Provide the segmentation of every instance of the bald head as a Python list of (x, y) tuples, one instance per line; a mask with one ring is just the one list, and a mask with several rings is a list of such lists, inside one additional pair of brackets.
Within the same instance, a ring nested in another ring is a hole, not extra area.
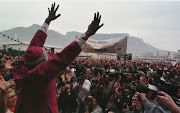
[(148, 79), (145, 77), (144, 76), (140, 77), (140, 81), (139, 79), (141, 85), (147, 86), (148, 84)]

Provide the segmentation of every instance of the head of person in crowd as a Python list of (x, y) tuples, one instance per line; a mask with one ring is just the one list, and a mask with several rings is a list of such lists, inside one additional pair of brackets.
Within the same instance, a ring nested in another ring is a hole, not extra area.
[(7, 55), (5, 54), (3, 54), (3, 58), (2, 56), (3, 60), (5, 60), (7, 59)]
[(69, 68), (66, 68), (65, 73), (65, 78), (69, 83), (70, 81), (72, 76), (72, 72), (71, 71)]
[(140, 81), (139, 79), (141, 85), (143, 85), (147, 87), (148, 85), (148, 79), (144, 76), (140, 77)]
[(148, 71), (146, 75), (147, 78), (150, 79), (152, 78), (152, 72)]
[(180, 80), (180, 72), (177, 72), (174, 77), (174, 82), (179, 82)]
[(16, 92), (16, 83), (12, 80), (10, 84), (10, 88), (14, 89)]
[(91, 76), (91, 69), (89, 68), (87, 68), (85, 72), (85, 74), (86, 78), (90, 78)]
[(131, 82), (134, 78), (134, 72), (131, 70), (127, 72), (126, 82), (127, 80), (127, 82)]
[(134, 111), (138, 111), (141, 110), (141, 103), (137, 96), (135, 94), (132, 98), (132, 106), (134, 110)]
[(166, 74), (168, 72), (168, 68), (166, 67), (164, 67), (163, 72)]
[(9, 88), (7, 92), (7, 108), (10, 109), (14, 109), (16, 105), (17, 98), (15, 90), (11, 88)]
[(92, 108), (95, 108), (97, 106), (97, 102), (95, 98), (92, 98)]
[(126, 96), (131, 95), (131, 87), (128, 85), (124, 85), (124, 91)]
[(131, 87), (132, 91), (136, 91), (137, 81), (132, 81), (131, 83)]
[(70, 94), (71, 90), (71, 88), (70, 84), (67, 83), (63, 86), (62, 91), (63, 93)]
[(105, 75), (106, 69), (104, 68), (102, 68), (102, 75)]
[(152, 83), (153, 85), (157, 85), (158, 84), (160, 80), (160, 76), (157, 74), (153, 74), (152, 77)]
[(97, 75), (96, 77), (96, 81), (97, 79), (99, 83), (100, 83), (102, 76), (101, 75)]
[[(87, 96), (84, 100), (86, 104), (86, 108), (89, 108), (85, 110), (89, 110), (89, 112), (91, 112), (94, 113), (92, 112), (97, 113), (95, 112), (99, 113), (103, 113), (103, 110), (102, 109), (97, 102), (97, 101), (94, 97), (90, 96)], [(87, 112), (86, 111), (86, 113), (87, 113)]]

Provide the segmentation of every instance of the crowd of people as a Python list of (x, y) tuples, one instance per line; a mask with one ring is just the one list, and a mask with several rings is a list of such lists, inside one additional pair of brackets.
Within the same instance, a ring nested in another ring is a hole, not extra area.
[[(178, 98), (180, 98), (180, 63), (176, 63), (175, 65), (171, 62), (146, 61), (140, 60), (129, 60), (125, 61), (124, 59), (119, 60), (113, 59), (105, 59), (83, 58), (78, 57), (67, 68), (57, 75), (56, 80), (56, 99), (60, 113), (71, 113), (75, 112), (80, 113), (104, 113), (108, 112), (123, 113), (141, 113), (145, 112), (156, 113), (160, 112), (164, 113), (173, 112), (175, 109), (174, 113), (178, 112), (180, 104)], [(14, 57), (3, 54), (1, 60), (1, 77), (1, 81), (5, 83), (4, 90), (1, 86), (3, 86), (1, 82), (0, 83), (1, 93), (5, 90), (7, 92), (5, 97), (1, 95), (1, 98), (7, 99), (6, 107), (9, 113), (13, 112), (16, 105), (18, 90), (20, 90), (16, 86), (16, 79), (12, 75), (12, 69), (14, 61), (15, 59), (17, 63), (18, 57)], [(156, 92), (160, 91), (159, 94)], [(11, 59), (7, 58), (11, 57)]]
[(96, 59), (88, 57), (84, 58), (77, 57), (80, 52), (83, 45), (88, 38), (96, 33), (97, 30), (103, 26), (103, 24), (100, 25), (101, 15), (95, 12), (94, 19), (85, 33), (74, 41), (59, 53), (54, 54), (51, 59), (49, 58), (46, 51), (43, 47), (47, 36), (47, 30), (51, 21), (57, 19), (61, 14), (56, 15), (59, 5), (56, 8), (54, 3), (49, 10), (49, 14), (41, 28), (37, 31), (30, 44), (26, 52), (23, 56), (14, 56), (0, 53), (1, 58), (0, 67), (0, 113), (79, 113), (171, 113), (180, 113), (180, 63), (173, 64), (172, 62), (158, 61), (130, 60), (122, 59), (118, 60), (114, 59)]

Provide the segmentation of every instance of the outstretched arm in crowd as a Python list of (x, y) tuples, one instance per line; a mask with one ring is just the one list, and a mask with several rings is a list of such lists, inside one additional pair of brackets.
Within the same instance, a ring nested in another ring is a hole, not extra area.
[(172, 98), (167, 94), (161, 91), (161, 94), (164, 96), (158, 96), (157, 94), (156, 98), (157, 97), (159, 101), (158, 101), (160, 104), (161, 105), (172, 112), (173, 113), (180, 113), (180, 109), (178, 107), (174, 102)]
[(114, 79), (112, 83), (108, 89), (108, 94), (112, 93), (114, 90), (115, 83), (118, 81)]
[(158, 106), (151, 102), (146, 98), (146, 94), (144, 93), (139, 93), (138, 96), (140, 96), (142, 102), (141, 103), (143, 107), (144, 105), (145, 112), (148, 113), (168, 113), (160, 106)]
[(10, 86), (11, 80), (8, 82), (5, 81), (1, 75), (0, 76), (0, 113), (6, 113), (7, 109), (7, 91)]

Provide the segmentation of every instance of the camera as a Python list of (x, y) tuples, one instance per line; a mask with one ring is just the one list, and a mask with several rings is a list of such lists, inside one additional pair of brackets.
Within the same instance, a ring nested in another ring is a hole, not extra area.
[(132, 84), (133, 86), (137, 86), (137, 85), (133, 80)]
[(144, 86), (140, 84), (139, 83), (136, 87), (136, 91), (140, 93), (146, 93), (148, 99), (154, 100), (157, 94), (158, 95), (162, 95), (161, 94), (157, 92), (159, 91), (158, 88), (156, 86), (149, 84), (148, 83), (148, 87)]
[(121, 91), (123, 96), (124, 96), (124, 88), (118, 88), (118, 92), (120, 93)]
[(85, 100), (86, 103), (90, 103), (92, 100), (90, 98), (86, 97)]
[(102, 69), (101, 68), (97, 68), (95, 67), (93, 71), (95, 76), (99, 75), (98, 74), (98, 72), (101, 76), (102, 74)]
[(124, 103), (122, 107), (123, 109), (127, 109), (128, 104), (126, 103)]
[(69, 88), (67, 86), (65, 89), (66, 93)]
[(98, 84), (98, 80), (92, 80), (92, 83), (97, 84)]

